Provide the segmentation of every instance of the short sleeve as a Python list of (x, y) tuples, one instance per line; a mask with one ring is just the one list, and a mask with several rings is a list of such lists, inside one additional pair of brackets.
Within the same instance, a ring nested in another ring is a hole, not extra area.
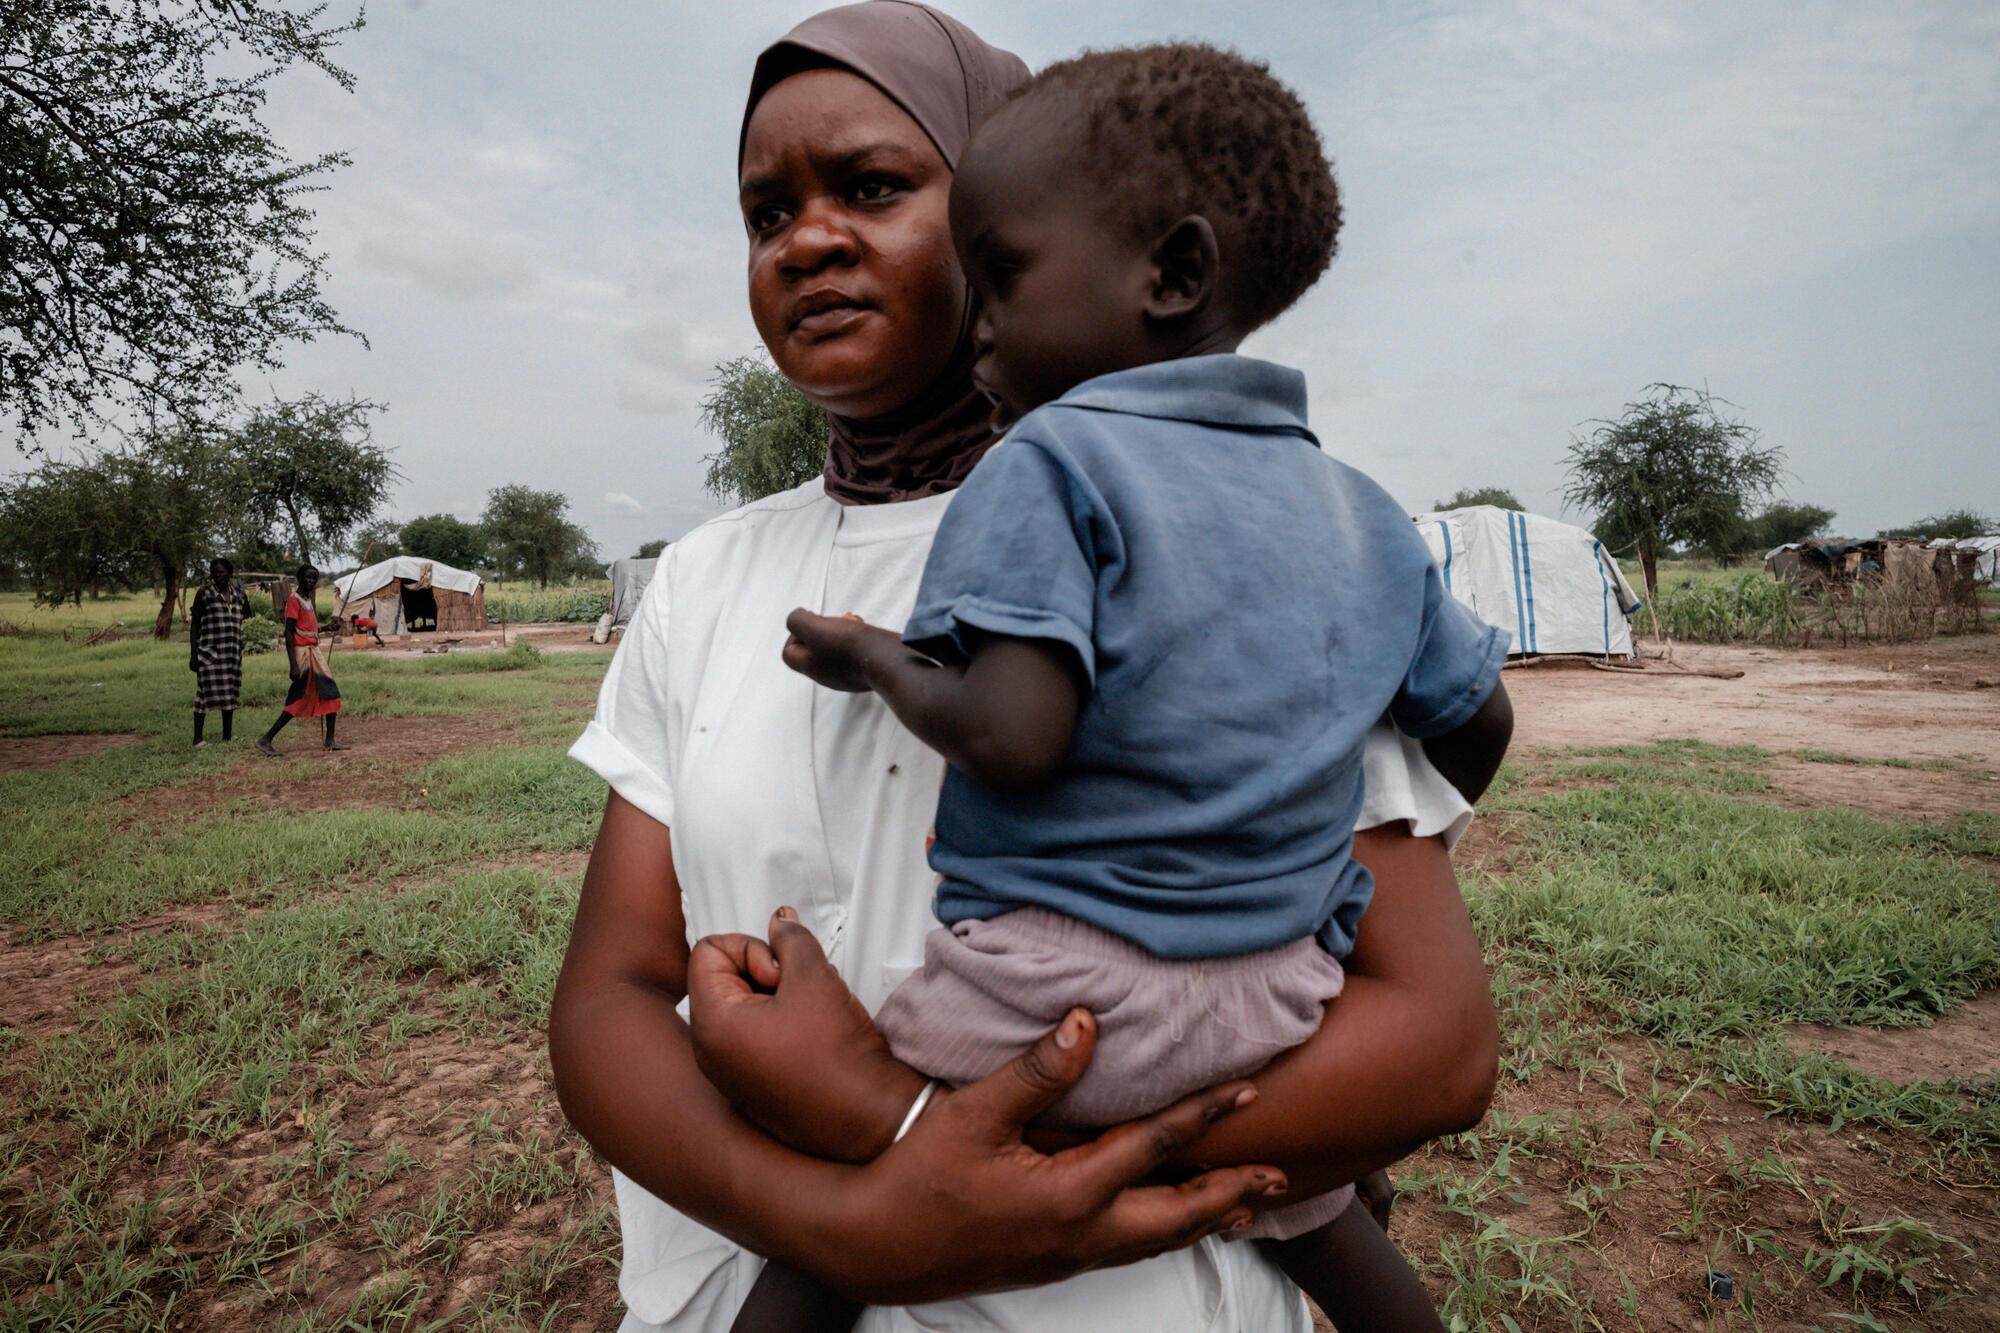
[(654, 579), (649, 583), (601, 684), (595, 715), (568, 753), (605, 780), (620, 797), (663, 825), (672, 826), (675, 801), (669, 776), (673, 749), (668, 694), (668, 632), (672, 578), (671, 557), (663, 556)]
[(1508, 643), (1506, 634), (1482, 621), (1446, 590), (1434, 561), (1426, 566), (1421, 630), (1411, 666), (1389, 709), (1391, 718), (1406, 735), (1422, 739), (1444, 735), (1469, 721), (1491, 694), (1505, 660)]
[(1431, 764), (1420, 743), (1406, 736), (1385, 720), (1376, 724), (1366, 737), (1363, 760), (1365, 800), (1356, 823), (1357, 830), (1405, 822), (1415, 837), (1442, 836), (1447, 848), (1453, 847), (1473, 820), (1473, 807)]
[(289, 622), (294, 622), (301, 619), (303, 608), (301, 600), (295, 592), (289, 596), (284, 609), (284, 619)]
[(968, 661), (970, 631), (1057, 642), (1072, 648), (1089, 682), (1095, 683), (1095, 656), (1091, 640), (1096, 588), (1095, 532), (1104, 509), (1091, 490), (1043, 446), (1017, 437), (998, 445), (977, 464), (944, 516), (932, 546), (913, 613), (902, 635), (910, 646), (944, 663)]

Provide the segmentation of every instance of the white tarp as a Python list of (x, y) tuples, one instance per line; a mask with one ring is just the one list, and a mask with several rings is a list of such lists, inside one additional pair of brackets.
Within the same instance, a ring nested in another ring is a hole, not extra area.
[(445, 589), (469, 595), (478, 592), (482, 581), (477, 575), (438, 562), (403, 554), (367, 567), (335, 581), (335, 592), (344, 601), (354, 596), (371, 594), (392, 580), (401, 580), (414, 585)]
[(1487, 622), (1512, 633), (1509, 655), (1540, 654), (1632, 655), (1633, 644), (1627, 616), (1642, 605), (1614, 559), (1588, 531), (1551, 518), (1488, 506), (1471, 507), (1414, 516), (1451, 593)]
[(628, 624), (636, 612), (643, 593), (653, 577), (658, 562), (656, 558), (632, 558), (618, 558), (610, 563), (608, 573), (612, 586), (610, 606), (611, 627), (622, 628)]
[(1978, 554), (1975, 576), (1979, 582), (1992, 583), (2000, 582), (2000, 534), (1959, 539), (1939, 538), (1929, 543), (1933, 547), (1945, 547), (1973, 551)]

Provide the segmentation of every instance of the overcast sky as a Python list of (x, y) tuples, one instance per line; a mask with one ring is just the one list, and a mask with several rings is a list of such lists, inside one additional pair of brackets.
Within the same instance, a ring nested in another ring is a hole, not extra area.
[[(1709, 385), (1788, 455), (1790, 497), (1835, 507), (1838, 528), (1859, 533), (1958, 505), (2000, 510), (2000, 4), (1413, 4), (962, 0), (946, 8), (1035, 67), (1081, 48), (1193, 35), (1263, 57), (1304, 95), (1332, 152), (1348, 215), (1337, 262), (1313, 293), (1245, 350), (1304, 368), (1321, 439), (1417, 510), (1463, 485), (1504, 484), (1541, 512), (1560, 512), (1561, 455), (1577, 423), (1615, 412), (1652, 380)], [(395, 512), (476, 514), (489, 488), (512, 481), (563, 490), (608, 557), (684, 531), (716, 510), (702, 492), (697, 401), (715, 361), (752, 348), (732, 166), (743, 89), (757, 50), (819, 4), (377, 0), (342, 58), (360, 80), (350, 96), (310, 73), (287, 76), (269, 107), (274, 131), (296, 155), (342, 148), (354, 157), (319, 204), (334, 305), (373, 345), (334, 341), (296, 350), (288, 370), (254, 392), (352, 391), (390, 404), (377, 432), (407, 475)]]

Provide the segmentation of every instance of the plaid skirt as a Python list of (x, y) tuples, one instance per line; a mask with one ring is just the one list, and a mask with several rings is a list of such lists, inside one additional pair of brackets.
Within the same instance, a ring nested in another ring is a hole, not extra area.
[(303, 659), (304, 669), (292, 678), (283, 711), (295, 717), (308, 718), (338, 713), (341, 705), (339, 688), (327, 669), (327, 657), (319, 646), (301, 646), (297, 650)]

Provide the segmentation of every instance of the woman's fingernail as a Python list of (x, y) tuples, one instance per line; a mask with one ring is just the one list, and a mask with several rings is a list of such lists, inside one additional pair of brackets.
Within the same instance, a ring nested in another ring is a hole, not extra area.
[(777, 909), (776, 915), (779, 919), (789, 921), (798, 921), (798, 916), (794, 909), (789, 906), (782, 906)]
[(1235, 1109), (1242, 1109), (1253, 1103), (1257, 1098), (1257, 1091), (1253, 1086), (1242, 1090), (1234, 1100), (1233, 1105)]
[(1233, 1232), (1241, 1232), (1249, 1228), (1251, 1221), (1250, 1217), (1246, 1215), (1231, 1223), (1228, 1229)]
[(1073, 1048), (1081, 1037), (1081, 1025), (1075, 1013), (1071, 1013), (1065, 1017), (1058, 1028), (1055, 1039), (1059, 1048), (1067, 1050)]
[(1271, 1183), (1267, 1186), (1264, 1192), (1267, 1196), (1279, 1196), (1285, 1194), (1288, 1190), (1288, 1185), (1285, 1181), (1279, 1180)]

